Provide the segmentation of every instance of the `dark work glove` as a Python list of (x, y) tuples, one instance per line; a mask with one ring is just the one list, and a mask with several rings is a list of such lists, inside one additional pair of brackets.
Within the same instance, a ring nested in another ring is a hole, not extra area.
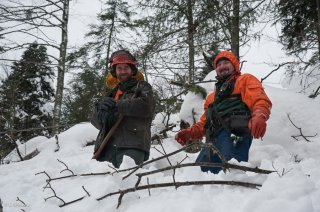
[(110, 97), (106, 97), (100, 102), (99, 103), (99, 110), (102, 110), (107, 111), (114, 108), (116, 105), (116, 103), (114, 99)]
[(97, 113), (97, 115), (98, 121), (100, 125), (104, 125), (106, 123), (108, 115), (108, 112), (104, 110), (99, 110)]

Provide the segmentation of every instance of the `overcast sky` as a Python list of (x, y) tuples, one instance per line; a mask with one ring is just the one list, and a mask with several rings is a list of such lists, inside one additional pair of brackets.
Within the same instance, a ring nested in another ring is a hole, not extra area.
[[(275, 41), (277, 38), (277, 31), (275, 27), (266, 26), (263, 31), (263, 35), (259, 41), (254, 42), (252, 41), (248, 47), (240, 49), (241, 59), (246, 61), (243, 66), (242, 72), (253, 74), (259, 78), (266, 76), (271, 71), (277, 67), (266, 65), (272, 63), (277, 64), (284, 61), (288, 58), (282, 50), (282, 46)], [(85, 42), (84, 34), (89, 31), (88, 25), (96, 22), (96, 15), (102, 8), (100, 0), (74, 0), (70, 2), (69, 34), (69, 48), (79, 46)], [(272, 85), (279, 83), (283, 75), (283, 70), (279, 70), (268, 78), (265, 82)], [(21, 52), (13, 52), (15, 53), (5, 54), (0, 56), (2, 58), (19, 59), (21, 55)], [(52, 35), (56, 40), (60, 40), (60, 30), (56, 30), (56, 35)], [(262, 28), (264, 26), (253, 27), (256, 29)]]

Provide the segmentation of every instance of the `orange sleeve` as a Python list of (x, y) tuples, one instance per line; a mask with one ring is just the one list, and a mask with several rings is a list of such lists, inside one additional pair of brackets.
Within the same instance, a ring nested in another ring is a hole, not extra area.
[(214, 100), (214, 92), (211, 92), (206, 99), (205, 103), (204, 104), (204, 111), (200, 118), (200, 119), (197, 123), (193, 125), (189, 128), (191, 132), (191, 135), (192, 139), (201, 139), (205, 134), (205, 130), (204, 126), (206, 122), (206, 111), (208, 107)]
[(245, 74), (241, 76), (240, 76), (235, 85), (235, 90), (238, 90), (238, 93), (241, 93), (242, 101), (247, 105), (251, 112), (259, 111), (260, 110), (266, 117), (268, 119), (270, 115), (270, 111), (272, 106), (272, 104), (270, 100), (265, 92), (263, 87), (261, 83), (257, 78), (250, 74)]

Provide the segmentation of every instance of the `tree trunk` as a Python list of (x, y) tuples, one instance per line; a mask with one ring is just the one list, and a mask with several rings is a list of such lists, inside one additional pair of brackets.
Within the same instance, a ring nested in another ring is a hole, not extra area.
[(188, 80), (189, 84), (193, 83), (194, 81), (194, 71), (195, 73), (194, 60), (195, 51), (194, 42), (194, 35), (196, 28), (196, 27), (193, 20), (193, 0), (188, 0), (187, 5), (187, 11), (188, 29), (188, 43), (189, 55), (188, 53), (189, 59), (188, 72), (189, 78)]
[[(114, 31), (114, 25), (116, 14), (117, 6), (117, 2), (116, 2), (113, 9), (113, 17), (111, 25), (109, 34), (108, 39), (107, 49), (106, 62), (106, 68), (104, 77), (106, 78), (107, 75), (109, 71), (108, 70), (108, 65), (110, 58), (110, 53), (112, 40), (112, 36)], [(102, 94), (106, 89), (106, 83), (104, 83)]]
[(60, 50), (58, 62), (58, 70), (57, 85), (55, 97), (54, 111), (53, 114), (53, 134), (55, 134), (59, 133), (59, 125), (61, 114), (62, 99), (63, 95), (64, 85), (65, 65), (66, 59), (68, 39), (68, 29), (69, 7), (69, 0), (64, 0), (63, 11), (63, 13), (61, 25), (61, 41), (59, 49)]
[(116, 2), (113, 9), (113, 17), (110, 29), (110, 32), (108, 38), (107, 52), (106, 59), (107, 59), (106, 64), (106, 69), (105, 76), (107, 76), (108, 72), (108, 64), (110, 57), (110, 52), (112, 40), (112, 36), (114, 31), (115, 20), (117, 7), (117, 0)]
[(320, 0), (316, 0), (317, 6), (317, 19), (318, 17), (317, 24), (317, 32), (318, 48), (318, 59), (320, 62)]
[(231, 50), (239, 59), (239, 46), (240, 41), (239, 36), (240, 28), (239, 24), (240, 20), (239, 21), (240, 0), (233, 0), (233, 13), (231, 21)]

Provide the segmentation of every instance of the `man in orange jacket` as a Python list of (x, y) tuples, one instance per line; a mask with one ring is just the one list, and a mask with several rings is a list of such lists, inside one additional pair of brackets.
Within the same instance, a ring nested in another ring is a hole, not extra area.
[[(207, 96), (204, 106), (204, 112), (199, 121), (188, 129), (184, 129), (177, 133), (175, 138), (181, 145), (185, 145), (188, 141), (201, 139), (205, 134), (207, 143), (213, 143), (221, 152), (227, 160), (234, 158), (240, 161), (248, 161), (248, 156), (251, 143), (253, 138), (257, 139), (263, 137), (266, 131), (266, 122), (269, 118), (272, 105), (264, 90), (260, 81), (252, 75), (248, 74), (241, 75), (239, 68), (239, 62), (236, 56), (232, 53), (228, 51), (222, 51), (214, 58), (213, 64), (217, 74), (217, 82), (215, 86), (215, 90)], [(207, 148), (203, 148), (197, 158), (196, 162), (204, 162), (221, 163), (221, 159)], [(205, 172), (209, 171), (213, 173), (218, 173), (222, 168), (202, 166), (201, 170)]]

